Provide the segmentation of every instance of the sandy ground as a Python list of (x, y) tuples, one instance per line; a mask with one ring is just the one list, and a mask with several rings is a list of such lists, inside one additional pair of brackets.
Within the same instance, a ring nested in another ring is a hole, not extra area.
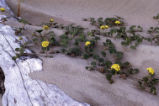
[(136, 89), (136, 87), (135, 83), (133, 79), (125, 80), (119, 80), (117, 79), (115, 84), (111, 85), (109, 84), (105, 78), (105, 76), (97, 72), (90, 72), (84, 69), (87, 63), (87, 62), (83, 60), (79, 59), (70, 58), (63, 55), (58, 55), (54, 57), (56, 58), (48, 58), (43, 59), (44, 65), (43, 63), (44, 68), (44, 72), (35, 73), (31, 74), (31, 77), (35, 79), (39, 79), (45, 81), (49, 83), (52, 83), (56, 85), (62, 89), (65, 93), (69, 95), (75, 99), (80, 101), (89, 103), (94, 106), (144, 106), (148, 106), (150, 105), (146, 99), (151, 99), (155, 101), (155, 102), (150, 101), (152, 104), (157, 106), (156, 102), (157, 98), (157, 97), (148, 94), (140, 91)]
[[(153, 105), (157, 106), (158, 102), (156, 101), (158, 97), (153, 96), (149, 94), (142, 92), (136, 88), (136, 83), (134, 79), (124, 80), (122, 80), (116, 79), (116, 83), (112, 85), (109, 84), (105, 78), (105, 76), (97, 72), (90, 72), (86, 70), (85, 71), (85, 67), (88, 63), (84, 60), (79, 59), (75, 58), (71, 58), (63, 55), (58, 55), (53, 58), (43, 58), (43, 63), (44, 61), (43, 68), (44, 72), (31, 73), (31, 77), (35, 79), (39, 79), (45, 81), (49, 83), (52, 83), (56, 85), (62, 89), (66, 93), (75, 99), (80, 101), (82, 102), (86, 102), (91, 104), (94, 106), (143, 106), (149, 106), (151, 101), (148, 100), (154, 100)], [(155, 62), (150, 59), (149, 61), (147, 58), (147, 61), (143, 61), (141, 67), (142, 65), (144, 69), (146, 64), (147, 66), (151, 64), (154, 66), (156, 65), (152, 64)], [(138, 64), (140, 64), (139, 61)]]
[[(146, 26), (152, 25), (153, 22), (152, 17), (158, 13), (159, 7), (158, 8), (159, 1), (157, 0), (99, 0), (86, 0), (88, 1), (82, 0), (24, 0), (22, 1), (21, 12), (21, 16), (30, 21), (33, 23), (37, 23), (45, 21), (50, 17), (54, 17), (57, 21), (63, 22), (63, 20), (83, 24), (85, 24), (81, 22), (82, 18), (97, 17), (105, 17), (112, 16), (116, 15), (124, 17), (129, 24), (138, 24)], [(16, 12), (17, 8), (17, 0), (6, 0), (7, 2), (14, 12)]]
[[(87, 64), (88, 66), (88, 62), (82, 59), (72, 58), (60, 54), (53, 57), (55, 58), (42, 58), (43, 62), (43, 72), (32, 73), (31, 76), (33, 79), (37, 79), (45, 81), (56, 85), (60, 88), (67, 94), (78, 101), (85, 102), (89, 103), (94, 106), (158, 106), (159, 103), (158, 98), (159, 96), (154, 96), (147, 93), (141, 91), (136, 88), (136, 83), (133, 78), (126, 80), (119, 80), (117, 79), (115, 84), (110, 85), (105, 78), (105, 76), (97, 72), (90, 72), (84, 69)], [(158, 13), (159, 7), (158, 8), (159, 1), (157, 0), (100, 0), (100, 2), (97, 0), (75, 0), (77, 1), (71, 0), (36, 0), (24, 0), (22, 7), (22, 17), (28, 20), (34, 24), (48, 20), (50, 17), (54, 17), (56, 22), (67, 23), (74, 22), (78, 24), (88, 25), (80, 21), (83, 18), (88, 17), (92, 17), (109, 16), (118, 15), (124, 17), (129, 24), (139, 24), (145, 27), (149, 26), (154, 25), (154, 20), (153, 22), (152, 17)], [(159, 47), (155, 46), (147, 45), (140, 45), (136, 50), (124, 49), (119, 47), (125, 54), (125, 60), (130, 61), (133, 65), (141, 70), (141, 71), (137, 78), (139, 78), (147, 73), (146, 68), (150, 66), (154, 68), (155, 70), (159, 70), (158, 63), (159, 65), (159, 60), (158, 55), (159, 51)], [(16, 13), (16, 0), (7, 0), (8, 3)], [(26, 36), (30, 36), (30, 31), (26, 32)], [(34, 50), (38, 50), (35, 47)]]
[[(152, 104), (155, 106), (157, 106), (158, 102), (157, 97), (144, 92), (142, 92), (138, 89), (136, 87), (136, 80), (133, 78), (127, 80), (115, 79), (116, 83), (112, 85), (109, 84), (105, 78), (106, 77), (98, 72), (89, 72), (89, 71), (85, 69), (85, 66), (89, 64), (89, 62), (78, 58), (72, 58), (64, 55), (58, 54), (60, 55), (54, 55), (54, 58), (44, 58), (46, 57), (41, 58), (43, 61), (43, 72), (35, 72), (30, 75), (33, 79), (38, 79), (46, 82), (49, 83), (57, 85), (60, 88), (67, 94), (78, 101), (85, 102), (89, 103), (94, 106), (128, 106), (126, 105), (135, 106), (150, 106), (148, 105)], [(141, 71), (136, 78), (139, 78), (147, 73), (148, 72), (144, 70), (151, 65), (155, 70), (159, 70), (158, 66), (159, 62), (158, 58), (159, 47), (155, 46), (147, 45), (140, 45), (137, 49), (137, 50), (126, 49), (119, 46), (117, 42), (118, 41), (114, 41), (118, 46), (118, 49), (124, 51), (125, 55), (125, 60), (127, 60), (131, 62), (134, 66), (140, 69), (141, 69)], [(24, 27), (27, 29), (24, 33), (25, 36), (29, 38), (33, 30), (39, 28), (38, 26), (28, 26), (28, 25)], [(19, 27), (22, 25), (17, 22), (13, 20), (9, 20), (5, 23), (8, 24), (14, 27)], [(38, 52), (39, 48), (39, 47), (36, 46), (33, 50)], [(61, 32), (54, 29), (55, 33), (59, 34)]]
[[(31, 74), (32, 77), (36, 79), (39, 79), (45, 81), (49, 83), (53, 83), (57, 85), (59, 87), (64, 90), (64, 92), (71, 96), (72, 97), (77, 100), (84, 101), (94, 106), (119, 106), (140, 106), (141, 104), (136, 101), (132, 101), (120, 96), (115, 94), (115, 92), (118, 92), (119, 93), (115, 87), (108, 84), (107, 80), (105, 80), (105, 76), (97, 72), (90, 72), (84, 69), (86, 68), (84, 66), (88, 63), (85, 61), (80, 59), (70, 58), (63, 55), (58, 55), (54, 58), (48, 58), (43, 59), (44, 61), (44, 66), (50, 65), (50, 67), (44, 67), (44, 72)], [(125, 86), (126, 87), (125, 84), (125, 83), (121, 85)], [(112, 92), (112, 89), (114, 89), (114, 92)], [(43, 79), (46, 77), (47, 77), (47, 79)], [(61, 60), (62, 58), (62, 62)]]

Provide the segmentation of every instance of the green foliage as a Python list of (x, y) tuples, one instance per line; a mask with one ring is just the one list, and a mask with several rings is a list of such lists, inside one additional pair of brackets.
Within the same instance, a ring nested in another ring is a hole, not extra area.
[(114, 83), (114, 82), (112, 78), (112, 74), (108, 73), (110, 74), (106, 74), (106, 78), (109, 82), (110, 84)]
[(40, 33), (44, 30), (40, 29), (38, 30), (35, 31), (39, 33)]
[(83, 54), (83, 58), (86, 59), (90, 58), (89, 57), (89, 55), (87, 54)]
[(26, 20), (21, 18), (21, 19), (18, 20), (20, 23), (32, 25)]
[(152, 43), (154, 43), (158, 45), (159, 45), (159, 27), (158, 26), (156, 27), (150, 27), (150, 30), (149, 28), (148, 33), (152, 36), (148, 37), (150, 38), (144, 39)]
[(153, 19), (158, 20), (159, 18), (159, 14), (155, 15), (157, 16), (153, 16)]
[[(115, 17), (111, 17), (103, 19), (104, 18), (100, 17), (96, 20), (95, 18), (86, 19), (89, 20), (91, 25), (96, 26), (99, 28), (101, 25), (107, 25), (111, 27), (116, 26), (120, 26), (124, 25), (124, 22), (122, 18), (117, 16)], [(117, 22), (117, 20), (121, 22), (121, 24), (120, 25), (116, 25), (115, 22), (116, 20)]]
[(24, 28), (19, 27), (21, 28), (16, 28), (15, 31), (15, 35), (19, 35), (23, 33), (24, 29)]
[[(41, 45), (41, 42), (45, 40), (49, 41), (50, 44), (48, 48), (42, 48), (44, 52), (45, 51), (49, 51), (51, 47), (52, 48), (56, 47), (59, 48), (56, 53), (62, 53), (72, 57), (76, 57), (79, 56), (83, 58), (84, 59), (89, 59), (90, 63), (90, 65), (85, 67), (87, 68), (86, 69), (91, 71), (95, 70), (98, 71), (106, 76), (106, 78), (111, 84), (115, 82), (114, 76), (119, 76), (119, 78), (126, 79), (130, 76), (138, 73), (139, 69), (134, 68), (129, 62), (123, 60), (124, 56), (124, 53), (116, 49), (116, 45), (111, 41), (114, 40), (120, 40), (122, 46), (131, 48), (132, 49), (136, 49), (138, 45), (139, 45), (144, 41), (145, 41), (159, 45), (159, 27), (149, 27), (151, 28), (147, 31), (148, 33), (148, 37), (144, 37), (142, 36), (144, 29), (140, 26), (133, 25), (129, 27), (125, 25), (123, 18), (116, 16), (117, 17), (113, 17), (103, 18), (101, 17), (97, 19), (94, 18), (84, 19), (84, 21), (89, 21), (91, 25), (95, 26), (94, 27), (90, 29), (89, 28), (85, 28), (73, 24), (65, 26), (63, 24), (59, 24), (55, 22), (50, 23), (45, 23), (45, 25), (47, 25), (51, 28), (57, 28), (63, 31), (63, 34), (60, 36), (56, 36), (54, 32), (53, 31), (45, 32), (43, 29), (35, 30), (32, 37), (32, 43), (36, 44)], [(153, 76), (147, 76), (138, 81), (140, 88), (147, 90), (153, 94), (157, 94), (156, 86), (158, 82), (157, 78)], [(15, 60), (23, 55), (26, 47), (22, 45), (20, 48), (16, 48), (15, 50), (17, 55), (13, 57), (13, 60)], [(111, 69), (112, 64), (119, 64), (120, 66), (120, 71), (117, 71), (113, 69)], [(105, 30), (99, 29), (101, 25), (107, 25), (110, 27), (109, 28)], [(16, 31), (17, 35), (21, 33), (22, 33), (23, 29), (17, 29)], [(103, 42), (103, 45), (100, 44), (103, 39), (107, 39)], [(85, 45), (85, 44), (88, 40), (90, 43), (89, 45)], [(153, 18), (155, 19), (159, 19), (158, 15)], [(120, 21), (120, 24), (116, 24), (115, 21)]]
[(69, 42), (70, 39), (69, 39), (68, 35), (64, 34), (60, 36), (60, 42), (59, 42), (61, 46), (66, 47), (68, 46)]
[(159, 79), (154, 76), (156, 75), (148, 75), (142, 78), (143, 79), (138, 80), (138, 85), (140, 89), (144, 90), (153, 94), (153, 95), (157, 95), (157, 91), (156, 87), (159, 81)]
[(55, 46), (59, 45), (58, 40), (57, 42), (55, 34), (52, 30), (52, 32), (49, 32), (50, 38), (49, 37), (50, 44), (51, 46)]
[(67, 55), (73, 56), (73, 57), (77, 56), (81, 56), (81, 52), (82, 53), (79, 47), (73, 47), (75, 48), (71, 48), (67, 51)]
[(105, 51), (101, 51), (101, 55), (104, 57), (106, 57), (106, 52)]

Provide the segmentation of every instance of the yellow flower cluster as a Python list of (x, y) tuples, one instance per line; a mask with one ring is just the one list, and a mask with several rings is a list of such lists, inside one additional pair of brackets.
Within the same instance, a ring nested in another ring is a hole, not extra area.
[(54, 22), (54, 19), (52, 18), (51, 17), (50, 22)]
[(5, 12), (5, 8), (0, 8), (1, 13), (2, 12)]
[(150, 68), (147, 68), (148, 73), (152, 75), (154, 75), (155, 72), (153, 68), (152, 67), (148, 67)]
[(49, 46), (49, 41), (44, 41), (41, 43), (42, 47), (44, 47), (45, 48)]
[(49, 28), (49, 26), (45, 25), (43, 25), (43, 30), (48, 30)]
[(121, 22), (117, 20), (116, 19), (115, 24), (117, 24), (117, 25), (121, 24)]
[(107, 25), (101, 25), (100, 28), (100, 29), (104, 30), (102, 29), (108, 29), (110, 27)]
[(85, 44), (85, 46), (88, 46), (92, 43), (90, 41), (86, 41)]
[(118, 72), (119, 70), (120, 72), (120, 65), (118, 64), (113, 64), (111, 67), (111, 69), (113, 69)]

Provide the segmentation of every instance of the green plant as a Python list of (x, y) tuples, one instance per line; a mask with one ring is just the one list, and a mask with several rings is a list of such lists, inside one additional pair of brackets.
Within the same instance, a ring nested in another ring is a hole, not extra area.
[(154, 76), (156, 75), (148, 75), (139, 80), (138, 81), (139, 88), (148, 92), (152, 93), (153, 95), (157, 95), (157, 91), (156, 87), (159, 81), (159, 79)]
[(61, 46), (66, 47), (68, 46), (70, 38), (69, 39), (68, 35), (64, 34), (60, 36), (60, 42), (59, 42)]
[(22, 34), (25, 29), (20, 27), (21, 28), (16, 28), (15, 31), (15, 35), (18, 35)]
[[(116, 17), (105, 18), (104, 20), (102, 17), (99, 17), (97, 20), (94, 18), (87, 19), (88, 20), (89, 20), (91, 25), (95, 26), (99, 28), (101, 25), (107, 25), (111, 27), (114, 27), (114, 26), (123, 26), (124, 25), (123, 19), (120, 17), (117, 16)], [(117, 21), (117, 20), (120, 21), (120, 25), (117, 25), (115, 22), (115, 21)], [(85, 19), (86, 20), (86, 19)]]
[(18, 19), (19, 22), (24, 24), (28, 24), (31, 25), (28, 21), (22, 18)]
[(81, 56), (82, 52), (81, 54), (81, 51), (79, 47), (72, 47), (74, 48), (70, 48), (67, 52), (67, 55), (69, 55), (73, 57), (77, 56)]
[(151, 28), (147, 31), (149, 35), (150, 33), (151, 36), (150, 37), (146, 39), (148, 41), (152, 43), (154, 43), (158, 45), (159, 45), (159, 33), (158, 35), (159, 31), (159, 27), (149, 27)]
[(157, 16), (153, 16), (153, 19), (158, 20), (159, 18), (159, 14), (155, 15)]

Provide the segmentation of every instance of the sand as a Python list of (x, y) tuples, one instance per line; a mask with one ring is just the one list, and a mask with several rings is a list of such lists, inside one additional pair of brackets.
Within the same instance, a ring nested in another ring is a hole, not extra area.
[[(71, 58), (63, 55), (58, 55), (53, 58), (43, 58), (43, 72), (32, 73), (31, 76), (33, 79), (37, 79), (42, 80), (46, 82), (54, 84), (61, 88), (65, 93), (69, 95), (75, 99), (80, 101), (89, 103), (94, 106), (143, 106), (149, 106), (150, 104), (149, 105), (150, 101), (154, 106), (157, 106), (158, 102), (157, 101), (158, 96), (156, 97), (144, 92), (142, 92), (136, 88), (136, 83), (134, 79), (122, 80), (116, 79), (116, 83), (112, 85), (109, 84), (105, 78), (105, 76), (97, 72), (89, 72), (89, 71), (85, 69), (85, 67), (88, 63), (84, 60), (75, 58)], [(152, 64), (154, 63), (150, 61), (151, 62), (146, 64), (144, 63), (141, 64), (144, 65)]]
[[(152, 25), (154, 22), (151, 18), (158, 13), (159, 7), (158, 8), (159, 1), (157, 0), (99, 0), (71, 0), (28, 0), (24, 0), (22, 1), (21, 12), (21, 16), (26, 19), (32, 22), (37, 24), (37, 23), (45, 21), (50, 17), (54, 17), (57, 21), (63, 22), (63, 20), (66, 22), (74, 22), (80, 24), (85, 24), (80, 20), (83, 18), (96, 17), (94, 18), (101, 17), (105, 17), (117, 15), (122, 17), (126, 19), (126, 21), (130, 24), (138, 24), (146, 26)], [(18, 11), (17, 10), (17, 0), (6, 0), (9, 5), (14, 12)]]
[[(158, 106), (159, 103), (158, 98), (159, 96), (154, 96), (148, 93), (143, 92), (136, 88), (136, 82), (134, 78), (131, 78), (127, 80), (116, 79), (114, 85), (110, 85), (105, 78), (105, 76), (98, 72), (90, 72), (85, 69), (85, 67), (89, 62), (78, 58), (71, 58), (67, 56), (59, 54), (60, 55), (54, 55), (54, 58), (42, 58), (43, 62), (43, 72), (36, 72), (29, 75), (34, 79), (45, 81), (45, 82), (57, 85), (60, 88), (67, 94), (73, 98), (81, 102), (85, 102), (89, 103), (94, 106)], [(159, 0), (99, 0), (86, 0), (88, 1), (82, 0), (48, 0), (24, 0), (22, 3), (21, 16), (35, 25), (39, 24), (41, 22), (48, 21), (50, 17), (54, 17), (56, 22), (65, 23), (69, 23), (73, 22), (85, 26), (89, 26), (88, 23), (82, 22), (82, 18), (95, 17), (104, 17), (118, 15), (124, 17), (126, 21), (130, 25), (134, 24), (136, 25), (140, 25), (146, 28), (150, 26), (155, 25), (155, 21), (151, 18), (158, 13), (159, 7), (158, 8)], [(147, 73), (145, 70), (147, 67), (152, 66), (156, 71), (159, 70), (158, 63), (159, 65), (159, 60), (158, 55), (159, 51), (159, 47), (150, 45), (142, 44), (136, 50), (124, 49), (119, 46), (120, 50), (124, 51), (125, 55), (125, 60), (130, 61), (133, 65), (141, 70), (140, 74), (136, 77), (139, 78)], [(7, 0), (7, 2), (13, 11), (16, 13), (16, 0)], [(30, 35), (28, 30), (26, 36)], [(36, 47), (32, 49), (37, 50)]]

